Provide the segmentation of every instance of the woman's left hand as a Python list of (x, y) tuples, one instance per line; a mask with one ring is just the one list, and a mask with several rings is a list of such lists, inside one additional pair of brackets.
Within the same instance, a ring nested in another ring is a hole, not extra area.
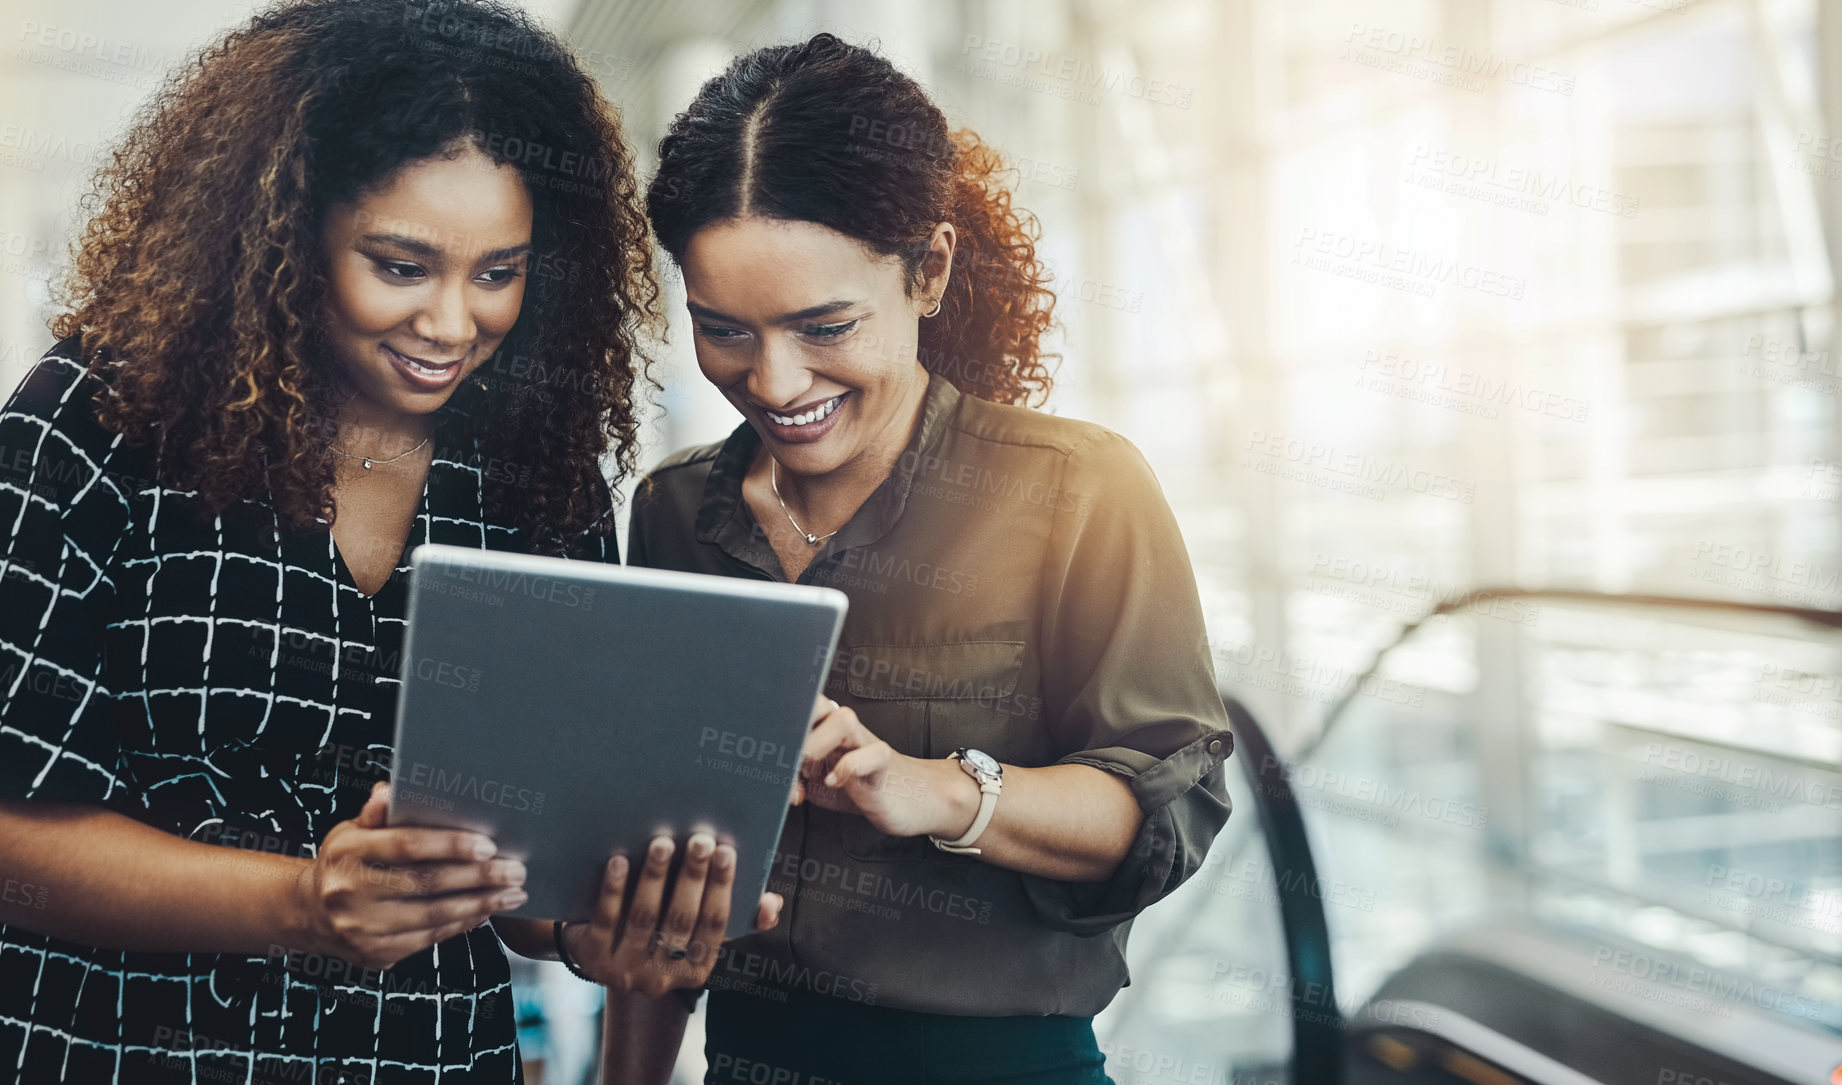
[[(626, 855), (615, 855), (606, 865), (602, 887), (591, 922), (565, 924), (562, 937), (571, 957), (584, 972), (615, 990), (640, 992), (655, 999), (672, 989), (700, 987), (714, 970), (725, 936), (736, 869), (736, 851), (730, 843), (717, 843), (709, 833), (698, 832), (691, 837), (675, 881), (669, 875), (675, 843), (664, 835), (650, 842), (636, 886), (628, 893)], [(777, 924), (781, 900), (778, 894), (764, 894), (757, 908), (756, 930), (768, 930)]]
[[(866, 727), (851, 709), (823, 699), (818, 708), (820, 715), (805, 740), (793, 802), (809, 801), (822, 808), (862, 816), (879, 830), (894, 837), (946, 833), (957, 835), (966, 825), (950, 825), (956, 819), (951, 789), (955, 776), (971, 790), (974, 813), (977, 805), (977, 785), (950, 761), (935, 762), (898, 753)], [(974, 814), (968, 813), (963, 820), (969, 824)]]

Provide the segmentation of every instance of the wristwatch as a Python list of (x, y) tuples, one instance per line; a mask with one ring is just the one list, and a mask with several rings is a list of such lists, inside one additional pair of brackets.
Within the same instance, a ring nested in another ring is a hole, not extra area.
[(949, 841), (930, 835), (929, 839), (941, 850), (959, 854), (981, 855), (981, 849), (970, 846), (983, 832), (991, 820), (1002, 785), (1002, 766), (994, 759), (980, 750), (960, 747), (950, 755), (966, 773), (979, 783), (982, 798), (976, 816), (968, 831), (957, 839)]

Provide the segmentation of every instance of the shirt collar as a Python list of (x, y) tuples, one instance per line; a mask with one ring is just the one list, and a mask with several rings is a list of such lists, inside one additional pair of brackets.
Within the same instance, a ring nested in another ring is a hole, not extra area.
[[(904, 511), (915, 474), (928, 456), (935, 452), (959, 410), (963, 394), (947, 379), (931, 371), (922, 407), (921, 424), (889, 474), (852, 517), (837, 533), (819, 547), (809, 568), (814, 570), (833, 552), (876, 542), (892, 529)], [(731, 556), (766, 571), (781, 572), (779, 563), (742, 498), (742, 481), (762, 442), (750, 423), (743, 421), (730, 435), (714, 459), (694, 525), (698, 541), (715, 545)]]

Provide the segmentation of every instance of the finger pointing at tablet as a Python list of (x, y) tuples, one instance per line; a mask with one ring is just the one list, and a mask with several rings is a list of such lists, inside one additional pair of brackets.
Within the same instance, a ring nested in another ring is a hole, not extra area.
[(879, 830), (892, 836), (915, 836), (931, 832), (942, 816), (942, 791), (931, 784), (949, 762), (916, 758), (899, 753), (861, 721), (853, 709), (827, 702), (832, 708), (809, 729), (801, 754), (794, 804), (805, 802), (843, 814), (862, 816)]
[[(839, 710), (840, 705), (822, 692), (816, 696), (812, 717), (809, 723), (809, 731), (816, 731)], [(805, 779), (801, 772), (794, 772), (789, 804), (796, 806), (801, 805), (806, 799)], [(811, 746), (813, 739), (810, 732), (807, 739), (807, 747)]]

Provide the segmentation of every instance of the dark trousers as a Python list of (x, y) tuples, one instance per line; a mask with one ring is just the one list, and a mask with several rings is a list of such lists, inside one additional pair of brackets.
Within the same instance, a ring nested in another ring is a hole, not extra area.
[(710, 1061), (705, 1085), (923, 1085), (1001, 1082), (1023, 1085), (1110, 1085), (1089, 1017), (966, 1017), (906, 1011), (793, 991), (785, 1001), (726, 991), (710, 992), (705, 1053)]

